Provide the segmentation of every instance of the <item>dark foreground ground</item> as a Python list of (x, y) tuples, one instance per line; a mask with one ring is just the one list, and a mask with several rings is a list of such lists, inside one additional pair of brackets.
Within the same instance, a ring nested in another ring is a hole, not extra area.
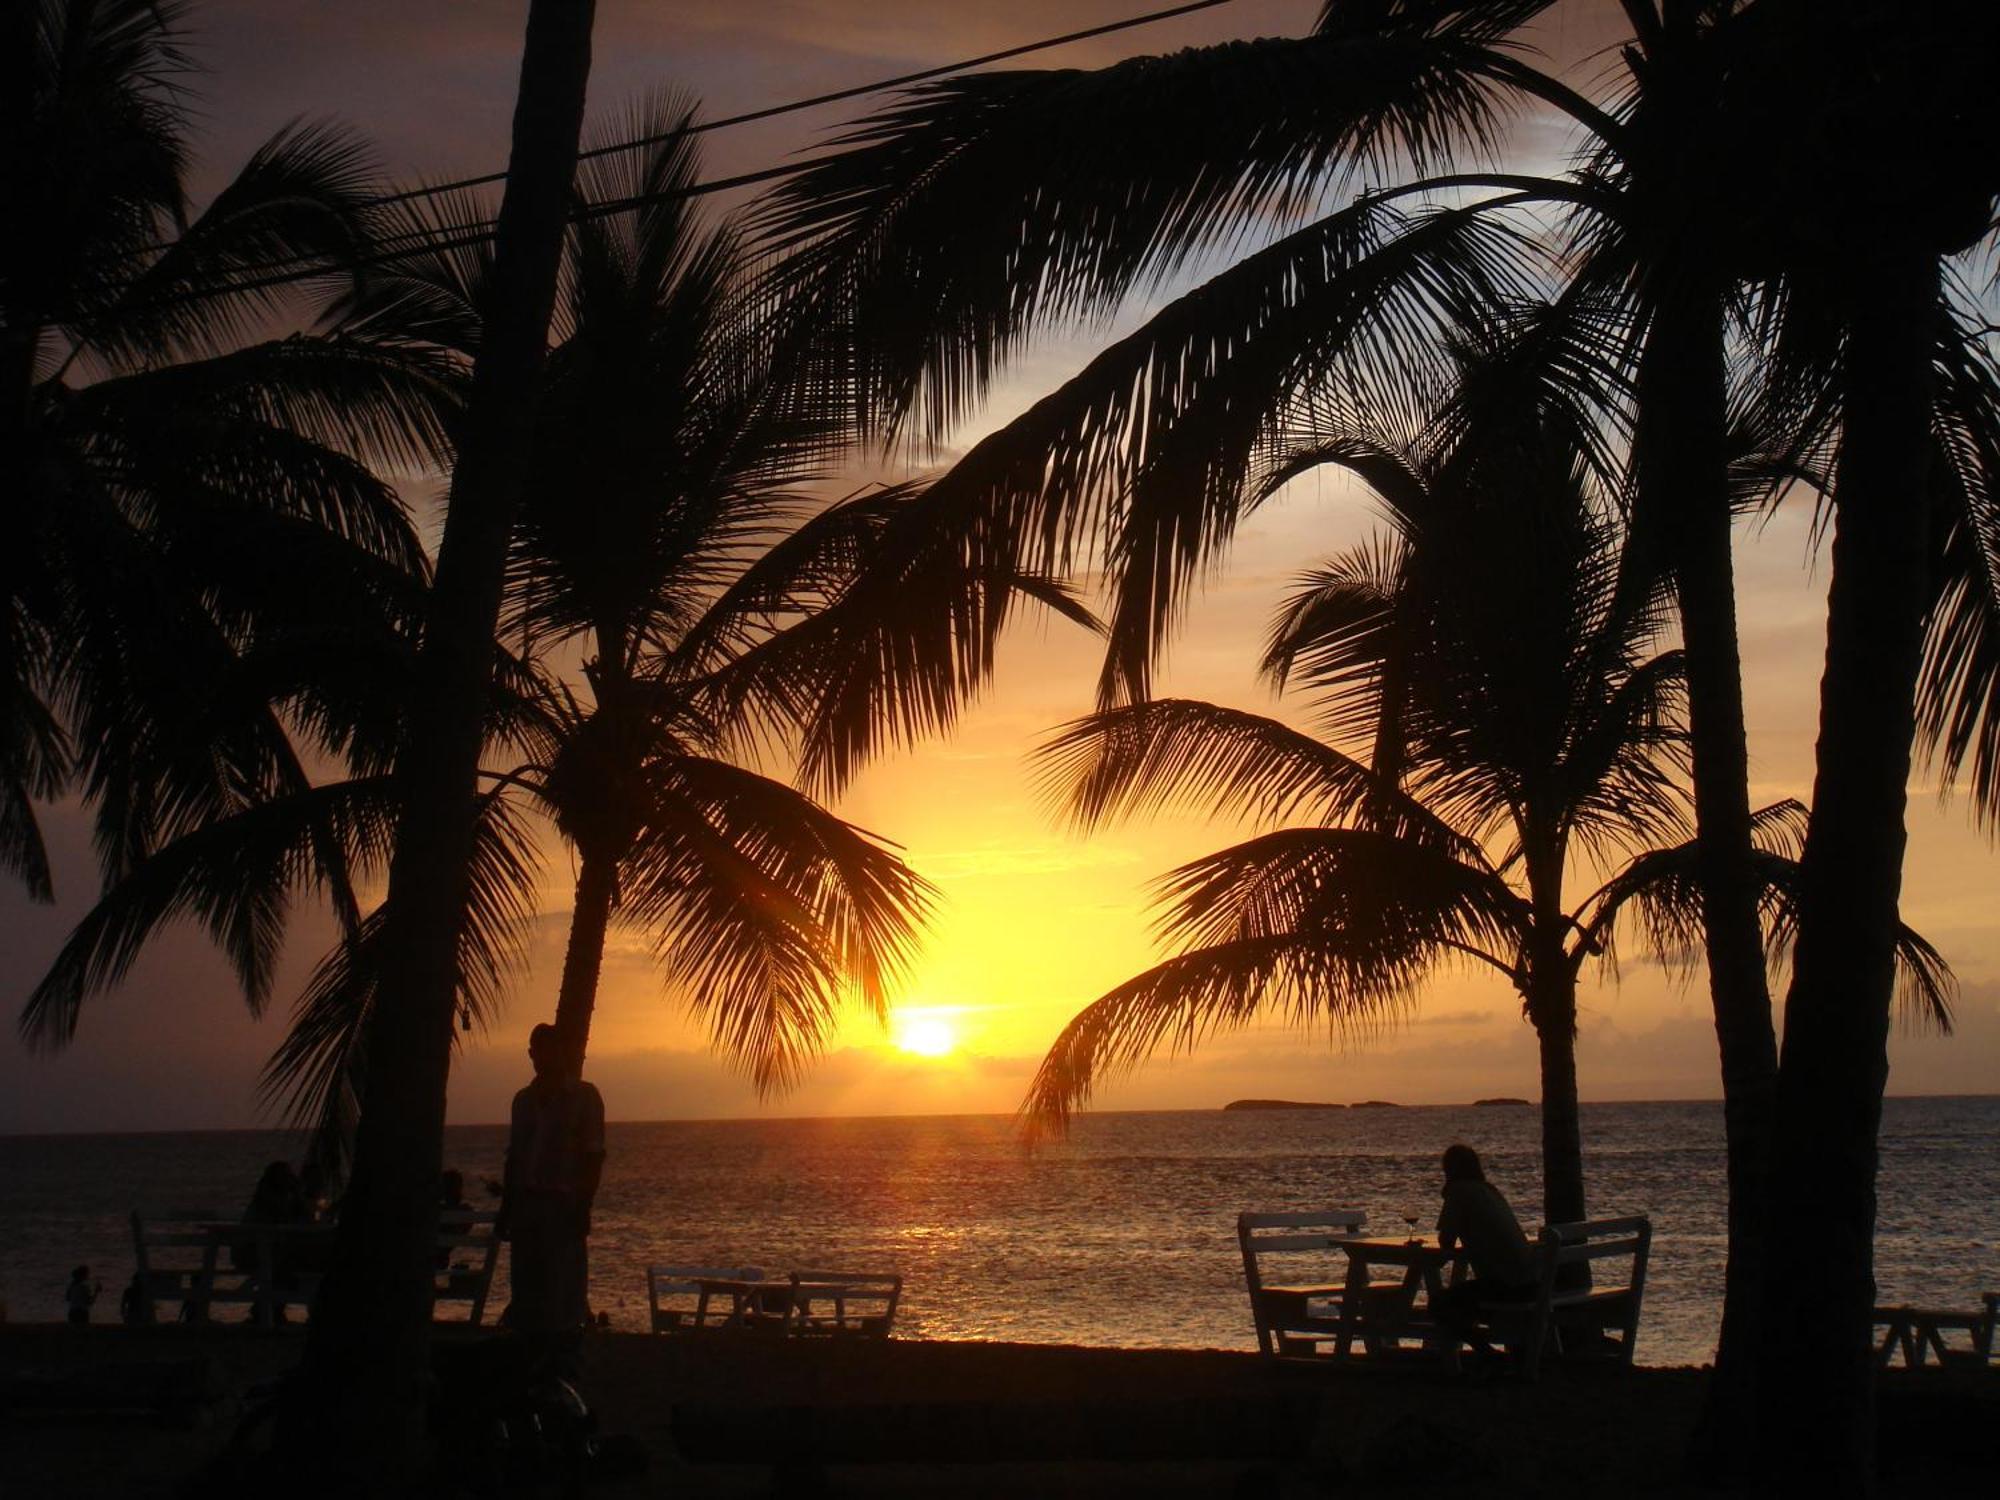
[[(601, 1333), (585, 1349), (584, 1385), (606, 1431), (635, 1437), (651, 1456), (647, 1475), (591, 1486), (604, 1497), (759, 1495), (1089, 1497), (1543, 1496), (1704, 1495), (1678, 1478), (1679, 1455), (1704, 1379), (1694, 1370), (1547, 1370), (1537, 1385), (1408, 1371), (1266, 1365), (1253, 1355), (966, 1343), (789, 1344), (732, 1338), (674, 1340)], [(299, 1330), (91, 1328), (0, 1326), (0, 1494), (14, 1500), (62, 1496), (175, 1497), (204, 1491), (197, 1477), (238, 1427), (244, 1393), (295, 1363), (303, 1340)], [(1888, 1376), (1883, 1393), (1884, 1494), (1984, 1493), (2000, 1411), (2000, 1370)], [(166, 1369), (202, 1370), (202, 1400), (173, 1415), (110, 1410), (124, 1390), (146, 1398)]]

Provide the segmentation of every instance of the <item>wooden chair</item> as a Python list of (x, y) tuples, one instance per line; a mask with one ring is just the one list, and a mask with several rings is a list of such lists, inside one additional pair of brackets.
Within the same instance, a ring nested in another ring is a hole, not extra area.
[[(135, 1210), (131, 1215), (136, 1275), (140, 1287), (137, 1314), (142, 1323), (157, 1322), (160, 1302), (177, 1303), (181, 1321), (207, 1322), (215, 1304), (248, 1305), (254, 1322), (266, 1327), (281, 1321), (288, 1306), (309, 1307), (318, 1292), (329, 1227), (242, 1224), (215, 1210), (174, 1208), (148, 1218)], [(498, 1254), (494, 1212), (468, 1210), (441, 1214), (438, 1244), (443, 1259), (464, 1248), (476, 1251), (473, 1265), (441, 1270), (433, 1290), (438, 1301), (466, 1301), (473, 1325), (482, 1322)], [(279, 1274), (289, 1243), (302, 1261), (304, 1245), (317, 1241), (318, 1258)]]
[[(765, 1273), (758, 1267), (666, 1266), (648, 1265), (647, 1274), (651, 1329), (655, 1334), (674, 1334), (721, 1327), (729, 1320), (732, 1308), (713, 1306), (702, 1281), (763, 1282)], [(787, 1299), (780, 1315), (789, 1311), (789, 1287), (773, 1282), (774, 1291), (783, 1290)]]
[[(1342, 1308), (1346, 1291), (1346, 1261), (1337, 1239), (1359, 1232), (1367, 1222), (1364, 1211), (1327, 1207), (1316, 1210), (1239, 1213), (1237, 1228), (1251, 1310), (1261, 1352), (1266, 1355), (1316, 1355), (1320, 1343), (1341, 1340), (1343, 1330)], [(1301, 1257), (1286, 1266), (1283, 1280), (1272, 1281), (1263, 1260), (1270, 1256)]]
[[(1566, 1358), (1598, 1358), (1631, 1365), (1642, 1304), (1651, 1233), (1650, 1219), (1642, 1216), (1546, 1225), (1537, 1237), (1538, 1281), (1534, 1296), (1518, 1302), (1482, 1302), (1479, 1321), (1489, 1337), (1515, 1354), (1526, 1379), (1537, 1379), (1544, 1350), (1552, 1345)], [(1608, 1282), (1598, 1263), (1625, 1260), (1623, 1278), (1614, 1273)], [(1564, 1267), (1589, 1267), (1589, 1274), (1576, 1276), (1572, 1287)]]
[(788, 1335), (812, 1337), (889, 1337), (903, 1286), (900, 1274), (804, 1270), (789, 1272), (790, 1300), (785, 1330)]
[[(468, 1321), (471, 1326), (481, 1325), (489, 1298), (500, 1242), (495, 1231), (498, 1215), (492, 1210), (444, 1210), (440, 1211), (438, 1240), (440, 1267), (434, 1286), (435, 1303), (462, 1302), (469, 1304)], [(461, 1257), (471, 1264), (460, 1264)]]
[(170, 1208), (148, 1219), (135, 1209), (130, 1216), (138, 1291), (137, 1320), (150, 1324), (159, 1320), (159, 1302), (177, 1303), (176, 1314), (183, 1321), (207, 1321), (209, 1303), (214, 1300), (223, 1243), (206, 1227), (224, 1216), (207, 1208)]

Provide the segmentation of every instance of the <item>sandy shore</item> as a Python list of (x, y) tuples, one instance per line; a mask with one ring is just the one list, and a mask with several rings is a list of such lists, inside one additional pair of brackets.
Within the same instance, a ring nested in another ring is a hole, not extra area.
[[(1108, 1496), (1573, 1496), (1702, 1494), (1676, 1479), (1679, 1449), (1698, 1402), (1703, 1375), (1689, 1370), (1549, 1370), (1537, 1386), (1410, 1371), (1267, 1364), (1251, 1354), (902, 1341), (840, 1345), (601, 1334), (587, 1342), (583, 1379), (606, 1432), (632, 1434), (652, 1455), (648, 1477), (592, 1488), (603, 1495)], [(204, 1358), (218, 1399), (198, 1423), (148, 1416), (13, 1409), (0, 1417), (1, 1485), (9, 1496), (174, 1497), (232, 1430), (239, 1394), (297, 1361), (299, 1331), (29, 1327), (0, 1327), (0, 1375), (14, 1391), (64, 1376)], [(1984, 1481), (1987, 1436), (2000, 1424), (2000, 1370), (1888, 1379), (1884, 1389), (1884, 1447), (1897, 1456), (1886, 1495), (1977, 1492)]]

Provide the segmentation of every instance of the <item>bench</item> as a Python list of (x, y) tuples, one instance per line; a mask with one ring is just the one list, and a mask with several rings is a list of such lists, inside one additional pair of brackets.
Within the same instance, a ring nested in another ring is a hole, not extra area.
[(789, 1272), (789, 1304), (785, 1333), (797, 1337), (888, 1337), (892, 1330), (903, 1282), (900, 1274), (806, 1270)]
[(466, 1303), (468, 1323), (474, 1327), (483, 1323), (501, 1242), (496, 1232), (497, 1212), (492, 1210), (446, 1209), (440, 1211), (438, 1237), (439, 1258), (442, 1263), (434, 1281), (434, 1303)]
[[(177, 1304), (180, 1321), (207, 1322), (216, 1304), (248, 1305), (253, 1321), (265, 1328), (284, 1321), (288, 1306), (311, 1306), (332, 1244), (333, 1226), (246, 1224), (205, 1208), (178, 1208), (147, 1217), (135, 1210), (131, 1215), (137, 1289), (136, 1320), (144, 1324), (158, 1321), (160, 1303)], [(472, 1325), (483, 1321), (498, 1253), (494, 1211), (442, 1210), (438, 1233), (439, 1267), (433, 1294), (439, 1303), (465, 1302)]]
[[(1514, 1302), (1481, 1302), (1478, 1323), (1489, 1338), (1508, 1347), (1517, 1357), (1526, 1379), (1536, 1379), (1544, 1350), (1552, 1345), (1562, 1357), (1603, 1359), (1629, 1366), (1634, 1354), (1650, 1246), (1651, 1222), (1644, 1215), (1546, 1225), (1537, 1238), (1538, 1282), (1534, 1297)], [(1599, 1263), (1624, 1260), (1624, 1276), (1605, 1279)], [(1567, 1276), (1565, 1267), (1588, 1268)]]
[(903, 1284), (900, 1274), (810, 1270), (792, 1271), (783, 1279), (767, 1278), (758, 1267), (648, 1266), (647, 1273), (652, 1332), (675, 1335), (717, 1331), (756, 1332), (801, 1338), (888, 1337), (892, 1330)]
[[(1909, 1306), (1876, 1307), (1873, 1322), (1883, 1332), (1874, 1355), (1877, 1368), (1887, 1368), (1898, 1352), (1907, 1368), (1920, 1369), (1933, 1354), (1941, 1367), (1962, 1366), (1981, 1368), (1991, 1362), (1996, 1322), (2000, 1322), (2000, 1293), (1988, 1293), (1983, 1298), (1980, 1310), (1922, 1308)], [(1968, 1335), (1968, 1344), (1962, 1348), (1946, 1342), (1946, 1332), (1962, 1332)]]
[[(1239, 1213), (1236, 1227), (1259, 1349), (1266, 1356), (1316, 1353), (1321, 1342), (1339, 1342), (1343, 1336), (1342, 1309), (1346, 1292), (1346, 1257), (1339, 1238), (1358, 1232), (1367, 1222), (1364, 1211), (1329, 1207), (1315, 1210)], [(1263, 1262), (1267, 1256), (1299, 1257), (1285, 1266), (1283, 1280), (1272, 1281)]]

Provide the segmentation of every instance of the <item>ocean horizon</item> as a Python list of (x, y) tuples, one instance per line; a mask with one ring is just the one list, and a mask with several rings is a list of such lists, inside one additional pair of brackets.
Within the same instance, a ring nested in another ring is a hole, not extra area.
[[(1456, 1139), (1475, 1145), (1530, 1233), (1539, 1221), (1539, 1109), (1521, 1106), (1401, 1105), (1376, 1108), (1095, 1112), (1078, 1116), (1070, 1138), (1024, 1150), (1014, 1114), (806, 1117), (612, 1122), (592, 1244), (592, 1302), (618, 1329), (645, 1329), (647, 1264), (759, 1265), (771, 1273), (802, 1265), (902, 1272), (906, 1285), (897, 1331), (905, 1336), (1144, 1347), (1255, 1348), (1233, 1225), (1241, 1209), (1359, 1207), (1379, 1231), (1401, 1234), (1410, 1216), (1428, 1228), (1437, 1213), (1439, 1151)], [(86, 1263), (104, 1288), (97, 1321), (111, 1321), (132, 1265), (129, 1214), (197, 1204), (239, 1212), (264, 1162), (297, 1154), (298, 1136), (276, 1130), (0, 1135), (0, 1293), (15, 1320), (59, 1319), (68, 1269)], [(1593, 1216), (1646, 1212), (1655, 1229), (1638, 1356), (1647, 1365), (1699, 1364), (1710, 1357), (1720, 1313), (1725, 1236), (1724, 1161), (1720, 1101), (1603, 1101), (1582, 1106), (1588, 1200)], [(1880, 1300), (1970, 1305), (1999, 1285), (2000, 1095), (1893, 1096), (1884, 1102), (1876, 1267)], [(447, 1127), (445, 1162), (463, 1172), (475, 1204), (501, 1168), (506, 1130), (498, 1124)], [(507, 1300), (504, 1250), (493, 1305)]]

